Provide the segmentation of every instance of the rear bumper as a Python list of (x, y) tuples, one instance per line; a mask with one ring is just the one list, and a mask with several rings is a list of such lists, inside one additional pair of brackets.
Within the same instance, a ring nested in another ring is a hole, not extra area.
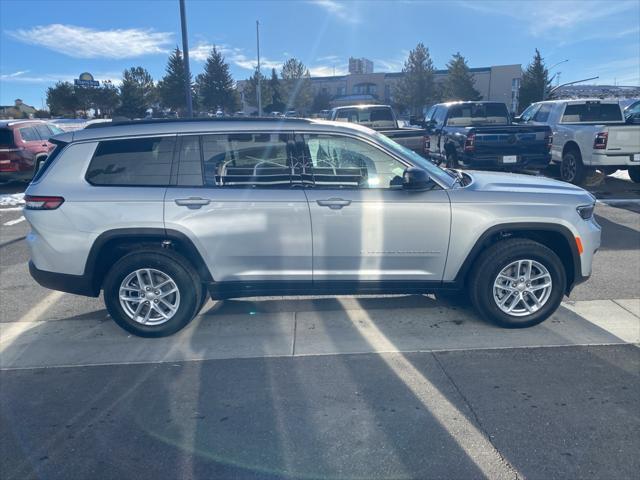
[(614, 154), (602, 152), (602, 153), (594, 151), (591, 158), (591, 166), (617, 166), (619, 167), (640, 166), (640, 153), (636, 153), (635, 155), (638, 160), (634, 161), (634, 154)]
[(464, 164), (473, 168), (480, 169), (502, 170), (507, 171), (514, 171), (532, 169), (537, 170), (544, 169), (549, 165), (551, 158), (551, 154), (534, 154), (516, 155), (516, 163), (505, 163), (502, 155), (476, 155), (462, 154), (461, 159)]
[(46, 288), (79, 295), (94, 297), (99, 296), (99, 291), (95, 291), (92, 286), (92, 282), (84, 275), (75, 275), (58, 273), (40, 270), (30, 260), (29, 265), (29, 270), (31, 275), (38, 284)]

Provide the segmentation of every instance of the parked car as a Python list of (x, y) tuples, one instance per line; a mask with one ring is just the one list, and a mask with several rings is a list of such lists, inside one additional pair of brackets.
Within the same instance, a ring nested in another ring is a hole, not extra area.
[(426, 137), (426, 131), (420, 127), (406, 126), (398, 120), (392, 108), (387, 105), (354, 105), (334, 108), (331, 112), (330, 119), (334, 121), (354, 123), (365, 126), (377, 131), (398, 143), (421, 155), (426, 156), (426, 151), (425, 141)]
[(626, 123), (635, 124), (640, 124), (640, 99), (628, 105), (624, 109), (624, 115)]
[(4, 181), (17, 180), (30, 181), (55, 145), (48, 141), (50, 137), (63, 132), (61, 129), (50, 123), (34, 120), (12, 120), (8, 121), (0, 121), (0, 180)]
[(289, 110), (284, 113), (284, 117), (287, 118), (293, 118), (298, 117), (298, 115), (297, 111), (293, 110)]
[(579, 99), (577, 100), (557, 100), (534, 103), (523, 112), (517, 121), (532, 125), (549, 125), (553, 130), (554, 134), (552, 150), (552, 161), (560, 165), (560, 175), (563, 180), (579, 185), (597, 168), (607, 175), (619, 169), (629, 169), (629, 175), (634, 182), (640, 182), (640, 125), (627, 121), (617, 100)]
[(579, 187), (551, 179), (484, 172), (446, 171), (380, 133), (357, 125), (316, 120), (267, 118), (113, 123), (55, 137), (56, 150), (26, 191), (24, 215), (32, 227), (27, 239), (31, 254), (30, 273), (43, 287), (96, 297), (102, 289), (109, 315), (126, 330), (140, 336), (166, 336), (181, 329), (198, 313), (209, 294), (215, 299), (264, 295), (423, 293), (467, 290), (480, 315), (505, 327), (526, 327), (542, 322), (557, 309), (564, 295), (591, 274), (592, 259), (600, 244), (600, 228), (593, 218), (594, 197)]
[(549, 166), (552, 136), (551, 129), (545, 126), (529, 126), (513, 125), (506, 104), (497, 102), (452, 102), (433, 105), (428, 111), (425, 118), (428, 136), (428, 155), (437, 163), (446, 162), (447, 166), (454, 168), (467, 167), (478, 169), (503, 170), (509, 171), (540, 170)]

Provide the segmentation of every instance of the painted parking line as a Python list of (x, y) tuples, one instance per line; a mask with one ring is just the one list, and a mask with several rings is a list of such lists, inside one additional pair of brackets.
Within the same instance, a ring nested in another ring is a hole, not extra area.
[(6, 226), (10, 226), (18, 224), (25, 220), (25, 218), (24, 216), (20, 216), (19, 218), (9, 221), (6, 222), (2, 225)]

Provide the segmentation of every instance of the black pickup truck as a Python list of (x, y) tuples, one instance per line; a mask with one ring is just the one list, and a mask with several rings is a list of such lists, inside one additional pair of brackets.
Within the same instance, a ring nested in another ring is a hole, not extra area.
[(429, 158), (436, 163), (446, 162), (447, 166), (454, 168), (463, 167), (483, 169), (515, 171), (530, 170), (540, 170), (547, 167), (551, 158), (552, 130), (547, 126), (513, 125), (505, 103), (489, 102), (451, 102), (432, 106), (425, 115), (425, 124), (428, 136), (427, 145)]
[(334, 121), (338, 121), (356, 123), (366, 126), (383, 134), (403, 146), (425, 157), (427, 156), (425, 140), (426, 138), (426, 131), (422, 128), (418, 126), (403, 126), (397, 118), (391, 106), (387, 105), (354, 105), (337, 107), (332, 110), (329, 119)]

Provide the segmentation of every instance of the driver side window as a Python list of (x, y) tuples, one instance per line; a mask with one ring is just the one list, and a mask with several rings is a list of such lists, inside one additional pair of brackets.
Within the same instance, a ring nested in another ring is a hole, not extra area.
[(394, 158), (377, 148), (363, 141), (348, 137), (318, 134), (305, 134), (304, 139), (303, 155), (300, 162), (297, 162), (295, 170), (305, 184), (319, 187), (348, 188), (389, 188), (402, 184), (402, 177), (405, 166)]

